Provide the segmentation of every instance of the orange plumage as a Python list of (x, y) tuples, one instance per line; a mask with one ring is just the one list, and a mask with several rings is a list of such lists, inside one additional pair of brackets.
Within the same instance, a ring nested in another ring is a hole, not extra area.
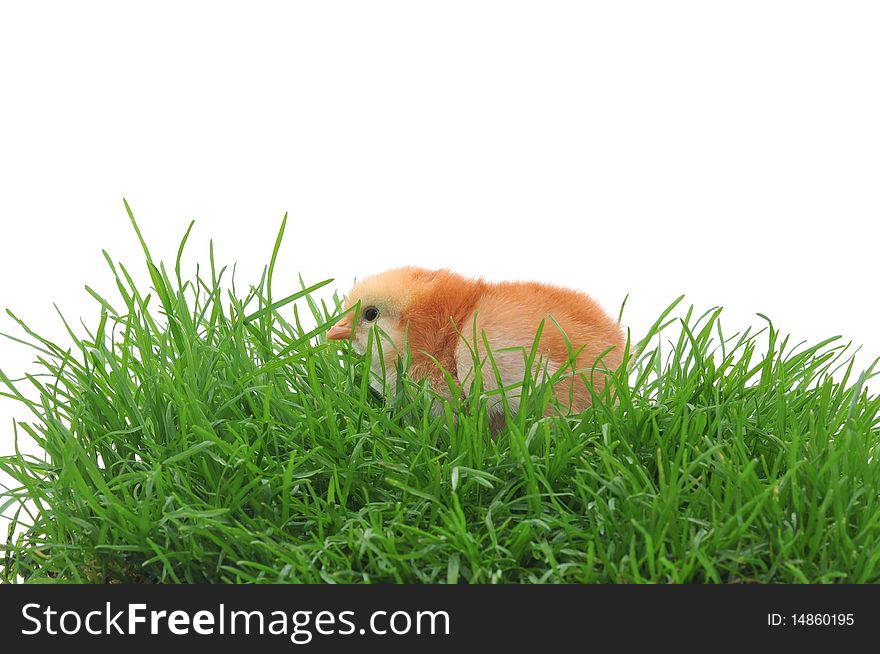
[[(474, 380), (475, 352), (482, 372), (484, 390), (491, 391), (498, 388), (495, 370), (486, 355), (484, 337), (494, 360), (512, 412), (520, 405), (517, 384), (521, 386), (527, 365), (526, 356), (531, 350), (540, 324), (544, 321), (535, 369), (538, 374), (566, 369), (555, 387), (558, 399), (567, 409), (577, 412), (589, 405), (592, 397), (587, 384), (600, 392), (604, 384), (606, 370), (616, 370), (622, 359), (624, 340), (621, 328), (593, 299), (578, 291), (535, 282), (488, 282), (481, 279), (470, 279), (449, 271), (404, 267), (371, 276), (356, 284), (346, 298), (346, 311), (359, 304), (359, 315), (348, 314), (328, 332), (327, 339), (351, 339), (356, 350), (365, 353), (370, 329), (377, 325), (384, 334), (381, 350), (388, 380), (392, 382), (397, 360), (407, 343), (411, 354), (409, 373), (414, 380), (428, 379), (437, 392), (448, 395), (448, 385), (435, 360), (466, 390)], [(502, 410), (499, 394), (493, 394), (493, 411)], [(383, 363), (374, 355), (373, 369), (379, 373)], [(570, 352), (577, 354), (574, 366), (569, 365)]]

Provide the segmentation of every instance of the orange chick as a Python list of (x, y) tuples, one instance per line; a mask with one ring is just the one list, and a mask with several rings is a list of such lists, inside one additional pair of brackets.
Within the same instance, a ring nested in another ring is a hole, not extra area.
[[(519, 410), (519, 391), (540, 323), (544, 322), (533, 373), (550, 375), (565, 367), (554, 387), (559, 402), (570, 411), (579, 412), (592, 402), (588, 382), (598, 393), (604, 385), (606, 370), (616, 370), (622, 359), (624, 339), (620, 324), (609, 316), (593, 299), (578, 291), (535, 282), (488, 282), (481, 279), (470, 279), (450, 271), (405, 267), (373, 275), (356, 284), (345, 298), (346, 312), (359, 304), (358, 316), (350, 311), (326, 333), (329, 340), (351, 339), (354, 349), (363, 355), (368, 347), (370, 330), (377, 326), (382, 340), (380, 349), (374, 338), (372, 368), (381, 378), (383, 357), (386, 383), (392, 390), (395, 386), (396, 364), (408, 345), (411, 357), (408, 372), (413, 380), (427, 379), (435, 391), (449, 398), (449, 386), (437, 362), (455, 379), (461, 390), (467, 392), (475, 377), (475, 367), (481, 367), (483, 390), (490, 392), (490, 412), (499, 413), (504, 409), (498, 389), (499, 377), (512, 414)], [(485, 338), (495, 366), (486, 355)], [(570, 352), (577, 356), (573, 366), (569, 364)]]

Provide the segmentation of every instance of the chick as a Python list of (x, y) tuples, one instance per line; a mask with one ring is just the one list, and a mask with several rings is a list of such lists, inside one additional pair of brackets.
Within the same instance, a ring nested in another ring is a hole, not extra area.
[[(528, 356), (543, 320), (544, 324), (532, 373), (550, 375), (565, 367), (553, 389), (564, 409), (577, 412), (590, 405), (592, 396), (587, 383), (598, 393), (604, 385), (606, 371), (617, 369), (621, 361), (625, 344), (621, 326), (587, 295), (576, 291), (535, 282), (512, 282), (492, 283), (479, 279), (470, 279), (450, 271), (405, 267), (373, 275), (356, 284), (345, 298), (346, 312), (359, 304), (359, 315), (350, 311), (326, 333), (329, 340), (351, 339), (354, 349), (363, 355), (368, 348), (370, 329), (377, 327), (382, 340), (381, 347), (374, 342), (372, 369), (381, 376), (384, 358), (385, 381), (392, 390), (395, 386), (396, 364), (407, 346), (411, 355), (408, 373), (413, 380), (427, 380), (435, 391), (449, 398), (449, 385), (440, 367), (453, 376), (461, 392), (467, 392), (475, 378), (475, 366), (481, 367), (483, 390), (490, 392), (490, 412), (503, 413), (502, 393), (497, 393), (499, 376), (511, 413), (517, 413)], [(486, 342), (495, 365), (486, 356)], [(573, 365), (568, 362), (577, 355)]]

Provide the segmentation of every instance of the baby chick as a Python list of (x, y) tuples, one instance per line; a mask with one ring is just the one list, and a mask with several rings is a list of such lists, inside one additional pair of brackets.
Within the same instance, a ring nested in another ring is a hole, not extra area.
[[(616, 370), (622, 359), (624, 339), (620, 325), (587, 295), (576, 291), (535, 282), (490, 283), (481, 279), (470, 279), (450, 271), (403, 267), (371, 276), (356, 284), (346, 298), (345, 310), (359, 305), (359, 316), (350, 311), (326, 333), (329, 340), (351, 340), (356, 351), (362, 354), (367, 350), (371, 328), (378, 327), (387, 385), (394, 389), (397, 359), (403, 356), (407, 345), (411, 354), (409, 376), (416, 380), (427, 379), (435, 391), (449, 398), (449, 385), (437, 362), (451, 375), (465, 393), (473, 382), (475, 365), (480, 366), (484, 391), (497, 390), (499, 376), (512, 414), (518, 410), (520, 400), (517, 386), (521, 386), (539, 325), (544, 321), (533, 372), (540, 376), (565, 368), (554, 388), (562, 407), (577, 413), (592, 402), (588, 382), (598, 393), (604, 385), (606, 370)], [(490, 411), (496, 413), (504, 411), (500, 393), (490, 393)], [(372, 367), (381, 376), (383, 365), (374, 339)], [(486, 341), (495, 365), (486, 356)], [(573, 366), (568, 362), (577, 355)]]

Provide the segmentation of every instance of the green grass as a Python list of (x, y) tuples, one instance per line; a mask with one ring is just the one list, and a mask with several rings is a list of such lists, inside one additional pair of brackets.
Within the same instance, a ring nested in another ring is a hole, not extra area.
[[(550, 396), (546, 380), (527, 380), (523, 410), (491, 438), (484, 395), (477, 385), (467, 398), (445, 403), (437, 415), (431, 390), (405, 380), (388, 403), (370, 391), (365, 363), (344, 345), (329, 344), (320, 336), (339, 309), (314, 300), (315, 285), (279, 302), (270, 293), (280, 234), (267, 271), (246, 293), (237, 293), (211, 257), (209, 270), (183, 279), (179, 256), (171, 274), (145, 250), (152, 289), (138, 289), (125, 267), (106, 256), (120, 295), (114, 303), (93, 294), (100, 316), (92, 330), (69, 330), (70, 342), (52, 344), (18, 321), (37, 356), (38, 371), (16, 382), (0, 372), (1, 393), (32, 411), (32, 420), (5, 427), (0, 469), (15, 481), (0, 497), (11, 523), (1, 570), (4, 581), (133, 582), (312, 582), (521, 583), (568, 582), (880, 582), (880, 469), (877, 465), (880, 399), (865, 390), (873, 369), (858, 375), (848, 348), (835, 339), (794, 348), (768, 321), (763, 330), (726, 336), (715, 309), (701, 315), (675, 302), (627, 354), (629, 373), (619, 372), (590, 409), (580, 415), (543, 417)], [(19, 452), (18, 439), (33, 438), (43, 453), (39, 458)]]

